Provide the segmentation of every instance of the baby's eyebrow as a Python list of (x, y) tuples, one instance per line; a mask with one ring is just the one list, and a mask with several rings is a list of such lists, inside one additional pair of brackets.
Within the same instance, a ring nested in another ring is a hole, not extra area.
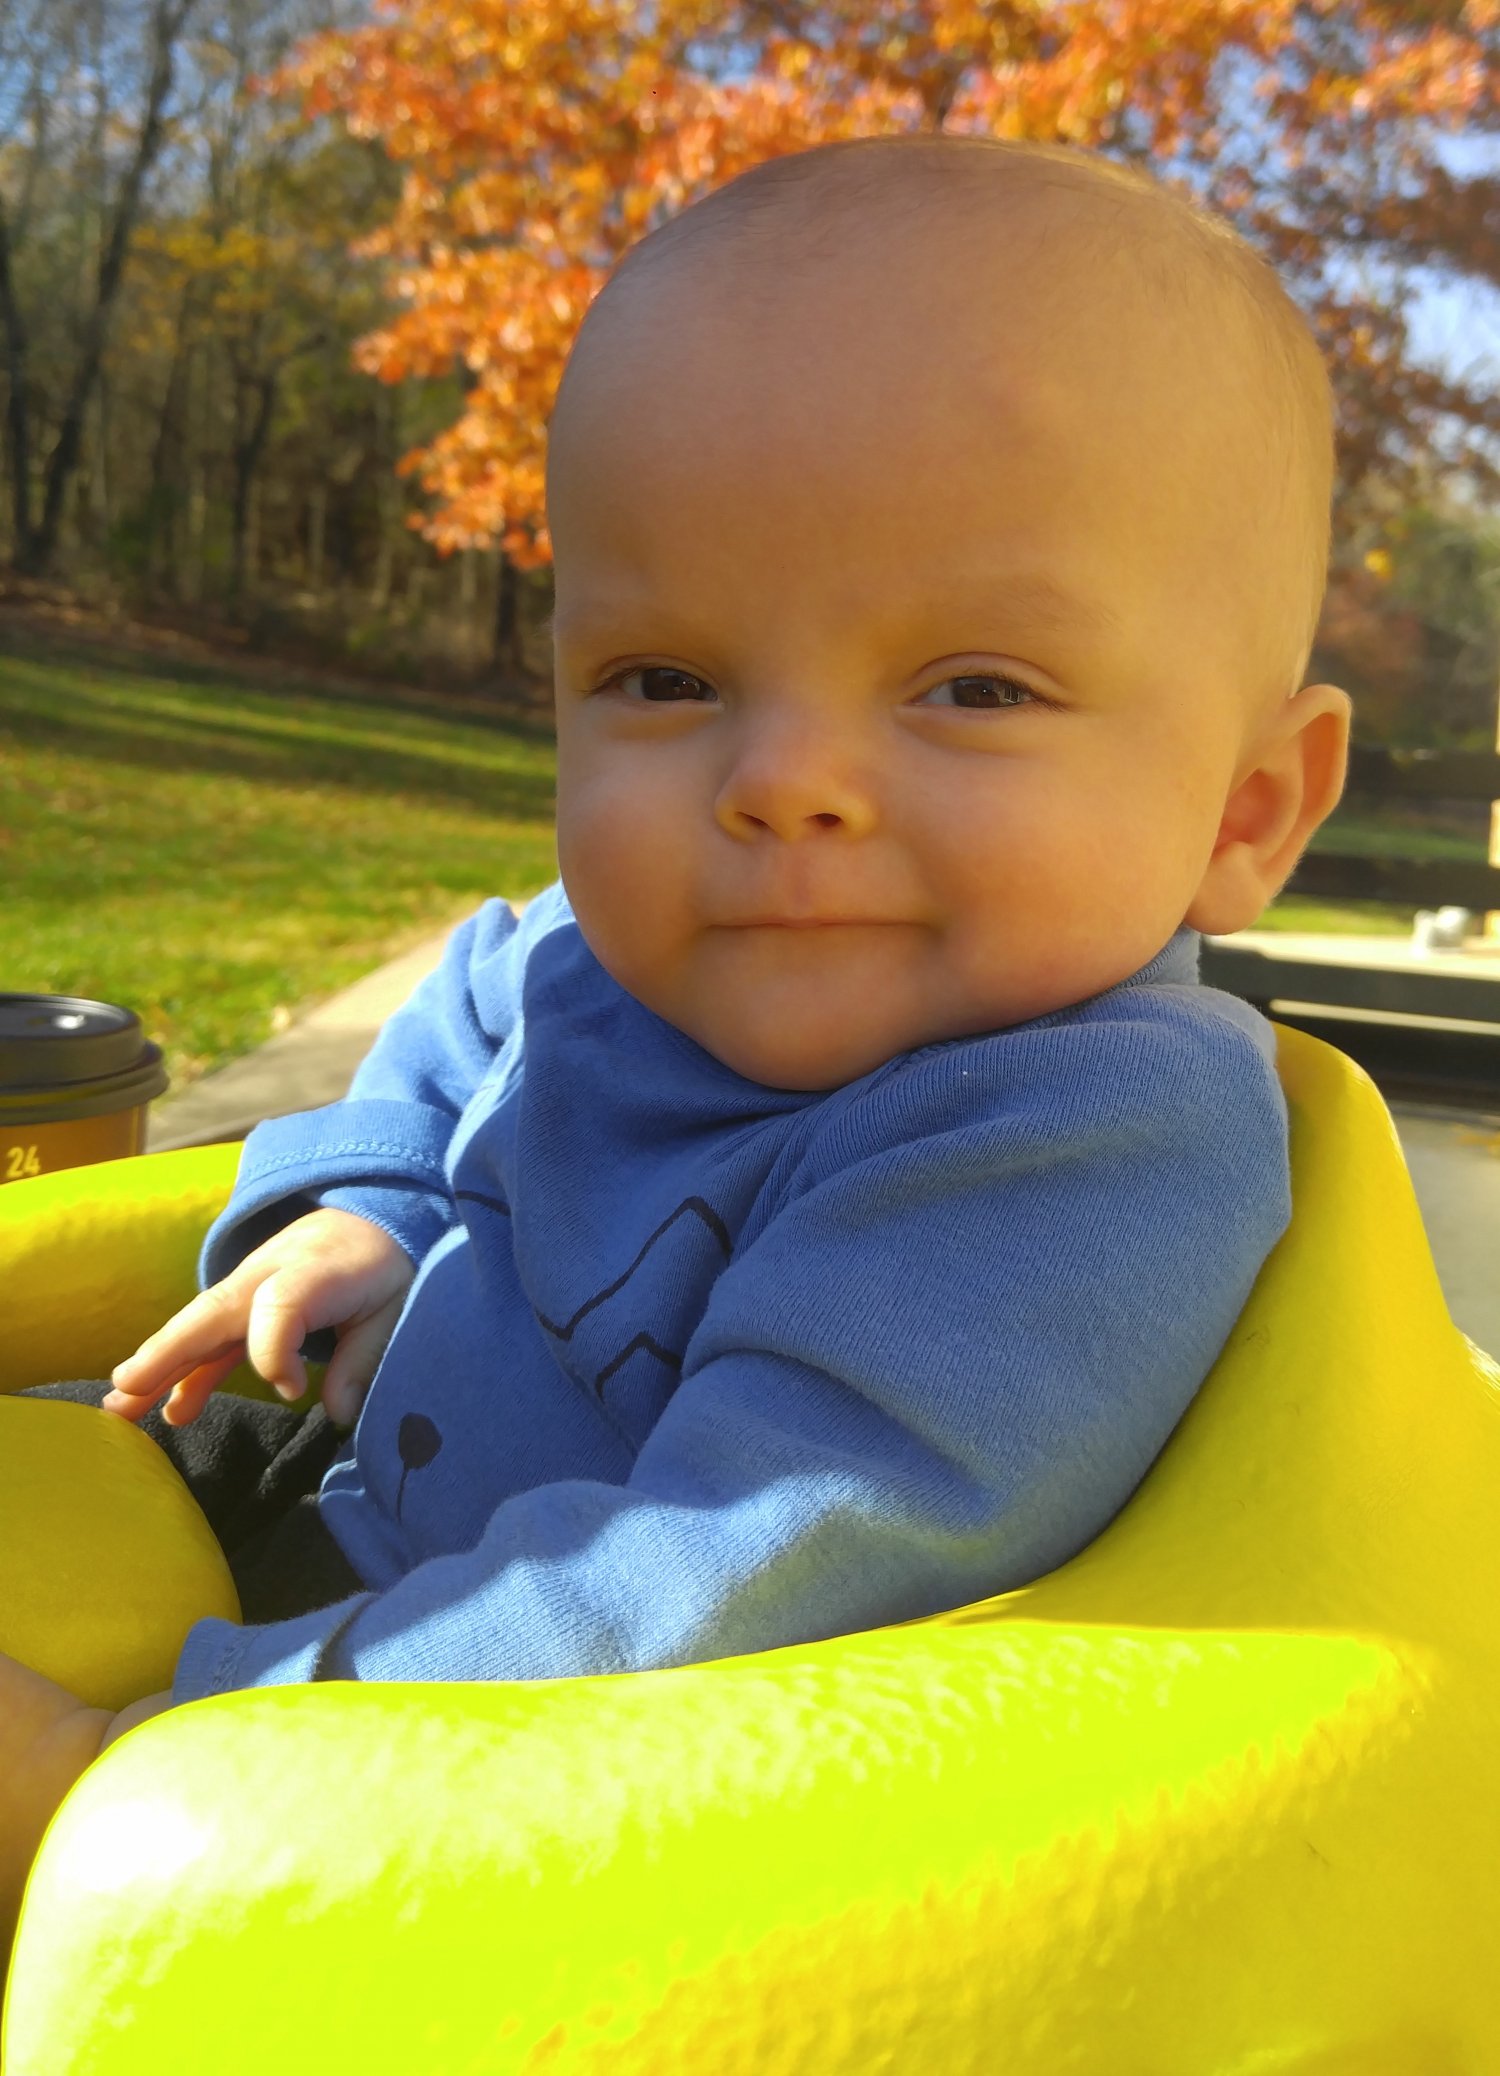
[[(978, 614), (999, 608), (1023, 616), (1039, 627), (1058, 633), (1083, 631), (1114, 636), (1122, 632), (1122, 619), (1113, 609), (1098, 599), (1086, 597), (1038, 570), (999, 578), (982, 574), (954, 578), (925, 589), (922, 608)], [(603, 600), (574, 607), (569, 623), (585, 630), (593, 623), (611, 618), (619, 608), (614, 600)], [(540, 624), (549, 638), (556, 637), (556, 605)]]
[(1061, 633), (1081, 629), (1103, 634), (1118, 634), (1123, 630), (1120, 616), (1107, 604), (1073, 590), (1040, 571), (999, 577), (976, 574), (933, 585), (925, 599), (947, 610), (982, 611), (998, 607), (1024, 615), (1039, 626)]

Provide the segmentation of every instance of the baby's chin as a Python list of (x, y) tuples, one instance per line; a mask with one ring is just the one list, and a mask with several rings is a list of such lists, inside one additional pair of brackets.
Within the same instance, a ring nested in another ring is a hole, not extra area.
[(767, 1016), (764, 1005), (737, 1015), (721, 1004), (700, 1016), (690, 1016), (678, 1025), (726, 1068), (759, 1085), (788, 1092), (826, 1092), (843, 1087), (880, 1068), (899, 1055), (931, 1040), (926, 1031), (909, 1031), (888, 1015), (877, 1024), (856, 1014), (827, 1029), (799, 1016)]
[(846, 1086), (886, 1063), (895, 1054), (885, 1053), (873, 1058), (865, 1052), (795, 1049), (772, 1046), (759, 1047), (735, 1044), (707, 1047), (724, 1066), (748, 1081), (782, 1092), (826, 1093)]

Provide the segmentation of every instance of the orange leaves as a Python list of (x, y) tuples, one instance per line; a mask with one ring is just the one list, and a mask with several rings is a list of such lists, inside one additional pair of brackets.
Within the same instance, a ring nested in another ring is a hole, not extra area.
[[(860, 0), (778, 0), (731, 17), (717, 0), (486, 0), (379, 0), (366, 28), (314, 37), (294, 52), (274, 82), (311, 116), (332, 115), (404, 167), (402, 195), (387, 225), (359, 249), (389, 262), (398, 312), (358, 347), (359, 364), (389, 383), (464, 371), (472, 382), (461, 417), (405, 461), (434, 501), (421, 529), (442, 551), (496, 541), (524, 568), (551, 557), (542, 497), (546, 429), (563, 364), (582, 316), (621, 253), (665, 218), (759, 161), (837, 138), (936, 128), (1110, 149), (1129, 131), (1160, 159), (1181, 153), (1225, 177), (1221, 205), (1239, 212), (1276, 257), (1306, 259), (1304, 230), (1279, 220), (1277, 178), (1322, 145), (1333, 158), (1355, 117), (1369, 124), (1449, 121), (1496, 102), (1494, 54), (1481, 40), (1500, 25), (1500, 0), (1468, 0), (1456, 24), (1430, 28), (1383, 0), (1116, 0), (925, 0), (887, 10)], [(1250, 71), (1259, 129), (1248, 164), (1221, 168), (1226, 59)], [(1367, 363), (1371, 344), (1327, 322), (1324, 341)]]

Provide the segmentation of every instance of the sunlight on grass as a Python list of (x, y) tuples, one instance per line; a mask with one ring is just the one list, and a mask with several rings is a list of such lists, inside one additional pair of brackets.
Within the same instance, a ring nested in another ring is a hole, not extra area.
[(1258, 931), (1380, 937), (1411, 936), (1414, 907), (1375, 903), (1343, 906), (1310, 897), (1285, 895), (1267, 908), (1252, 927)]
[(556, 751), (545, 734), (423, 705), (276, 686), (270, 666), (263, 690), (208, 671), (155, 674), (150, 664), (34, 645), (0, 657), (0, 868), (6, 884), (4, 989), (81, 994), (130, 1005), (165, 1052), (175, 1089), (261, 1043), (289, 1016), (469, 913), (486, 897), (531, 895), (557, 876), (552, 817)]
[[(1475, 863), (1488, 862), (1487, 810), (1481, 805), (1466, 804), (1456, 811), (1461, 826), (1438, 826), (1432, 813), (1415, 815), (1397, 806), (1381, 814), (1362, 802), (1339, 807), (1314, 837), (1311, 850), (1366, 857), (1395, 856), (1412, 859)], [(1258, 930), (1369, 937), (1410, 937), (1418, 907), (1410, 903), (1342, 903), (1312, 896), (1284, 894), (1271, 904), (1253, 926)]]

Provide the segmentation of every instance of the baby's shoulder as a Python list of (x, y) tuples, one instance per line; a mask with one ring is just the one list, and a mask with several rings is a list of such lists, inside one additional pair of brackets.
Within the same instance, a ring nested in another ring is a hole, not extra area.
[(1221, 1142), (1259, 1125), (1273, 1137), (1286, 1132), (1286, 1107), (1277, 1072), (1275, 1030), (1250, 1004), (1200, 985), (1158, 984), (1113, 990), (1109, 996), (1031, 1022), (913, 1049), (824, 1101), (808, 1142), (807, 1156), (814, 1166), (843, 1165), (886, 1148), (939, 1139), (955, 1149), (964, 1141), (1032, 1139), (1063, 1154), (1070, 1144), (1125, 1138), (1144, 1149), (1154, 1135), (1180, 1148), (1195, 1135)]

